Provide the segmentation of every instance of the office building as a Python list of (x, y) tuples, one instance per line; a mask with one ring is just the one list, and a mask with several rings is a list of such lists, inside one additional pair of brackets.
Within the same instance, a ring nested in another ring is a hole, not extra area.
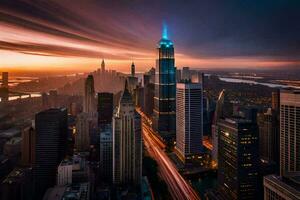
[(222, 118), (232, 117), (233, 113), (233, 106), (229, 101), (227, 92), (224, 90), (222, 90), (219, 95), (216, 105), (216, 108), (213, 116), (212, 125), (212, 141), (213, 145), (212, 156), (213, 159), (217, 164), (218, 160), (218, 136), (219, 134), (218, 121)]
[(14, 170), (10, 172), (8, 176), (3, 180), (0, 186), (0, 199), (5, 200), (32, 200), (33, 198), (33, 188), (32, 173), (32, 169), (30, 168), (15, 168)]
[(79, 152), (87, 152), (90, 150), (90, 146), (92, 139), (92, 137), (97, 137), (92, 134), (97, 130), (98, 126), (98, 117), (97, 113), (81, 113), (77, 116), (76, 123), (76, 128), (75, 143), (75, 147), (78, 153)]
[(100, 177), (101, 181), (105, 181), (109, 183), (113, 182), (112, 181), (113, 163), (113, 141), (112, 128), (111, 124), (107, 124), (100, 128), (100, 160), (99, 164), (100, 172)]
[(155, 85), (154, 108), (154, 128), (160, 135), (164, 140), (171, 141), (175, 139), (176, 131), (176, 72), (174, 54), (174, 49), (173, 42), (168, 39), (166, 26), (164, 27), (162, 37), (158, 44), (158, 58), (156, 62), (156, 71), (155, 69), (156, 76)]
[(255, 199), (259, 193), (258, 182), (259, 178), (258, 174), (259, 162), (259, 154), (258, 149), (259, 145), (258, 140), (258, 132), (257, 125), (249, 120), (228, 118), (218, 120), (218, 126), (219, 134), (218, 139), (219, 143), (218, 148), (218, 181), (219, 189), (226, 199), (234, 200), (239, 199)]
[(190, 159), (194, 155), (200, 154), (202, 150), (203, 123), (203, 89), (201, 84), (197, 83), (177, 83), (176, 92), (176, 148), (179, 153), (182, 160), (186, 161)]
[(284, 176), (288, 173), (294, 173), (300, 175), (300, 90), (284, 90), (280, 92), (280, 176)]
[(182, 75), (181, 71), (183, 70), (177, 69), (176, 70), (176, 81), (177, 83), (181, 82), (182, 79)]
[(143, 109), (144, 113), (148, 116), (152, 116), (153, 112), (154, 100), (154, 91), (155, 87), (153, 83), (151, 81), (151, 76), (148, 74), (144, 74), (143, 80), (144, 82), (144, 105)]
[(57, 172), (57, 185), (65, 185), (70, 184), (72, 183), (72, 179), (73, 161), (71, 160), (66, 159), (62, 161), (58, 167)]
[(135, 77), (135, 66), (134, 62), (132, 62), (131, 67), (131, 76), (134, 77)]
[(95, 100), (95, 96), (94, 81), (93, 75), (88, 75), (88, 76), (85, 81), (84, 89), (83, 106), (83, 112), (90, 113), (96, 112)]
[(35, 159), (35, 147), (36, 137), (36, 133), (33, 127), (31, 126), (27, 127), (22, 130), (22, 139), (21, 150), (22, 148), (21, 155), (21, 159), (22, 165), (27, 166), (33, 166)]
[(288, 178), (282, 177), (275, 175), (269, 175), (264, 177), (264, 182), (263, 180), (264, 188), (264, 200), (299, 200), (300, 198), (300, 184), (299, 175), (298, 177)]
[(67, 114), (67, 109), (63, 108), (59, 109), (51, 109), (43, 111), (35, 115), (36, 139), (35, 158), (34, 169), (36, 185), (36, 191), (37, 198), (41, 198), (44, 193), (48, 187), (55, 185), (56, 181), (56, 175), (57, 167), (65, 155), (66, 149), (68, 129)]
[(102, 59), (101, 66), (101, 71), (102, 73), (105, 72), (105, 64), (104, 59)]
[(8, 88), (8, 84), (9, 80), (8, 82), (9, 79), (8, 72), (2, 72), (2, 87), (4, 88)]
[(190, 71), (189, 67), (183, 67), (182, 70), (182, 80), (185, 81), (189, 81), (191, 79), (190, 75)]
[(112, 93), (108, 93), (104, 92), (102, 93), (98, 93), (98, 106), (97, 104), (98, 110), (98, 122), (99, 126), (111, 123), (112, 122), (113, 112), (113, 95)]
[(119, 103), (119, 105), (113, 118), (113, 183), (117, 185), (138, 186), (140, 185), (142, 176), (142, 149), (141, 126), (141, 119), (139, 114), (135, 111), (135, 107), (131, 95), (128, 90), (127, 81), (126, 82), (124, 91)]
[(276, 128), (276, 113), (270, 108), (264, 113), (259, 113), (258, 115), (258, 119), (257, 121), (259, 129), (259, 142), (260, 158), (265, 162), (274, 162), (278, 164), (279, 167), (278, 159), (279, 161), (279, 144), (278, 137), (279, 133)]

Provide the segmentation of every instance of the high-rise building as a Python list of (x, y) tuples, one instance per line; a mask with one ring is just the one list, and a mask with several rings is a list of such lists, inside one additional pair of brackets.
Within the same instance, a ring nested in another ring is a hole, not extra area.
[(259, 164), (258, 141), (258, 134), (257, 125), (251, 121), (243, 119), (219, 119), (218, 124), (219, 135), (218, 138), (219, 142), (218, 147), (218, 179), (219, 189), (226, 199), (234, 200), (239, 199), (256, 199), (258, 192), (258, 182), (259, 178), (258, 171)]
[(111, 183), (112, 181), (113, 167), (113, 137), (112, 128), (111, 124), (106, 124), (100, 128), (100, 160), (99, 164), (100, 172), (100, 177), (102, 181), (106, 181), (107, 183)]
[(2, 87), (4, 88), (8, 88), (8, 83), (9, 77), (8, 76), (8, 72), (2, 72)]
[(113, 95), (112, 93), (108, 93), (104, 92), (106, 93), (98, 93), (98, 122), (99, 126), (106, 124), (110, 124), (112, 122), (113, 112)]
[(284, 176), (291, 173), (295, 174), (300, 175), (300, 90), (284, 90), (280, 92), (280, 175)]
[(88, 75), (87, 79), (85, 81), (84, 91), (83, 104), (83, 112), (90, 113), (96, 112), (95, 100), (95, 96), (94, 81), (93, 75)]
[(73, 165), (73, 161), (71, 160), (65, 159), (67, 160), (62, 160), (57, 169), (57, 184), (58, 186), (62, 186), (73, 183), (72, 182), (72, 175)]
[(135, 66), (134, 62), (132, 62), (131, 67), (131, 76), (134, 77), (135, 77)]
[(183, 67), (182, 70), (182, 80), (186, 81), (190, 80), (191, 76), (190, 78), (190, 71), (189, 67)]
[(182, 75), (181, 71), (183, 70), (177, 69), (176, 70), (176, 81), (177, 83), (181, 82), (182, 79)]
[(27, 127), (22, 130), (22, 139), (21, 150), (22, 148), (21, 155), (22, 165), (27, 166), (33, 166), (35, 159), (35, 147), (36, 137), (36, 133), (33, 127), (31, 126)]
[(117, 185), (124, 185), (139, 186), (141, 182), (142, 174), (142, 149), (141, 126), (141, 119), (139, 114), (135, 111), (135, 107), (131, 95), (128, 90), (127, 81), (126, 82), (124, 91), (119, 103), (119, 105), (113, 118), (113, 183)]
[(79, 152), (85, 152), (90, 150), (90, 144), (92, 139), (92, 133), (98, 128), (97, 119), (97, 115), (95, 114), (92, 115), (87, 113), (82, 113), (78, 115), (76, 121), (76, 127), (75, 144), (76, 150)]
[(276, 115), (274, 111), (270, 108), (264, 113), (259, 113), (258, 115), (258, 119), (257, 121), (259, 129), (259, 140), (260, 158), (265, 162), (273, 162), (279, 165), (278, 161), (279, 159), (279, 146), (278, 135), (279, 133), (276, 128)]
[(103, 58), (101, 64), (101, 69), (102, 73), (105, 72), (105, 63)]
[(155, 85), (154, 108), (154, 127), (156, 131), (160, 134), (162, 138), (166, 140), (171, 141), (175, 139), (176, 131), (176, 83), (176, 72), (174, 54), (174, 49), (173, 42), (168, 39), (166, 26), (164, 28), (162, 38), (158, 44), (158, 58), (156, 62), (156, 76)]
[(223, 118), (232, 117), (233, 109), (232, 105), (229, 101), (228, 96), (225, 90), (222, 90), (219, 95), (216, 105), (216, 107), (213, 118), (212, 125), (212, 140), (213, 144), (212, 157), (215, 162), (218, 162), (218, 134), (219, 136), (218, 123), (219, 119)]
[(264, 200), (299, 200), (300, 198), (300, 188), (299, 177), (298, 180), (295, 178), (291, 179), (274, 175), (269, 175), (264, 177)]
[(33, 188), (32, 173), (32, 169), (30, 168), (20, 168), (18, 167), (11, 171), (8, 176), (4, 179), (0, 185), (0, 199), (5, 200), (32, 200), (33, 198)]
[(154, 100), (154, 91), (155, 87), (153, 83), (151, 81), (150, 75), (146, 74), (144, 74), (144, 106), (143, 110), (146, 115), (148, 116), (152, 116), (153, 112)]
[(180, 154), (181, 159), (184, 161), (190, 160), (193, 155), (200, 154), (202, 150), (203, 123), (203, 89), (201, 84), (197, 83), (177, 83), (176, 92), (176, 148)]
[(56, 173), (58, 165), (64, 157), (66, 152), (67, 136), (68, 132), (67, 109), (62, 108), (60, 109), (49, 109), (36, 114), (35, 118), (36, 138), (35, 157), (34, 170), (36, 185), (36, 190), (37, 198), (40, 199), (47, 188), (48, 188), (56, 184)]
[(279, 112), (280, 108), (280, 91), (279, 89), (273, 92), (272, 93), (272, 109), (278, 112)]

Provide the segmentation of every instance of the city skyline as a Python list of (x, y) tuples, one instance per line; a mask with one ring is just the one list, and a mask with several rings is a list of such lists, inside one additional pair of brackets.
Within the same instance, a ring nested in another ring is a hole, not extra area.
[(240, 2), (226, 4), (213, 2), (209, 3), (204, 1), (189, 3), (183, 6), (178, 1), (170, 2), (161, 2), (155, 1), (151, 3), (133, 1), (120, 3), (113, 1), (100, 3), (79, 1), (75, 4), (66, 0), (58, 2), (53, 1), (41, 2), (19, 1), (18, 2), (4, 1), (0, 7), (0, 12), (3, 20), (0, 24), (1, 29), (0, 46), (1, 69), (11, 72), (51, 72), (62, 73), (74, 71), (79, 72), (90, 72), (100, 65), (99, 59), (105, 59), (108, 68), (128, 73), (128, 67), (134, 60), (137, 72), (143, 72), (155, 66), (155, 51), (153, 47), (160, 35), (162, 23), (165, 22), (168, 26), (170, 38), (176, 43), (176, 67), (189, 66), (193, 68), (251, 68), (255, 69), (289, 67), (297, 68), (300, 62), (298, 44), (299, 25), (291, 23), (288, 18), (300, 19), (297, 10), (299, 3), (278, 1), (270, 3), (266, 2)]

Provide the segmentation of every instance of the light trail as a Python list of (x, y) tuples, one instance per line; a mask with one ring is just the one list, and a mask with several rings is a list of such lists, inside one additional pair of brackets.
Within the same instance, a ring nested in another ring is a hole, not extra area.
[(200, 200), (200, 198), (196, 192), (187, 181), (183, 178), (174, 165), (170, 159), (164, 151), (164, 148), (161, 147), (161, 142), (156, 138), (156, 134), (148, 124), (147, 119), (143, 118), (143, 114), (139, 109), (138, 111), (141, 115), (143, 119), (142, 126), (143, 137), (145, 146), (150, 156), (155, 159), (159, 167), (159, 171), (160, 175), (165, 181), (168, 186), (171, 195), (173, 199), (184, 200)]

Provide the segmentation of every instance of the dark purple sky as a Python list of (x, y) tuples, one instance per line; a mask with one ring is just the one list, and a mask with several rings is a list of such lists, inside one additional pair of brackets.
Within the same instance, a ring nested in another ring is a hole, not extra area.
[(99, 59), (104, 58), (115, 68), (126, 71), (126, 66), (134, 59), (142, 71), (155, 64), (155, 53), (156, 43), (160, 38), (161, 26), (164, 21), (168, 26), (169, 37), (175, 42), (176, 62), (178, 66), (207, 67), (269, 67), (292, 66), (297, 67), (300, 62), (300, 1), (294, 0), (221, 0), (217, 1), (207, 0), (171, 0), (167, 1), (157, 0), (152, 1), (140, 0), (107, 1), (99, 0), (40, 0), (32, 1), (2, 0), (0, 6), (0, 60), (5, 60), (2, 64), (5, 69), (36, 69), (43, 65), (52, 70), (65, 68), (76, 65), (82, 68), (86, 66), (93, 68), (98, 65)]

